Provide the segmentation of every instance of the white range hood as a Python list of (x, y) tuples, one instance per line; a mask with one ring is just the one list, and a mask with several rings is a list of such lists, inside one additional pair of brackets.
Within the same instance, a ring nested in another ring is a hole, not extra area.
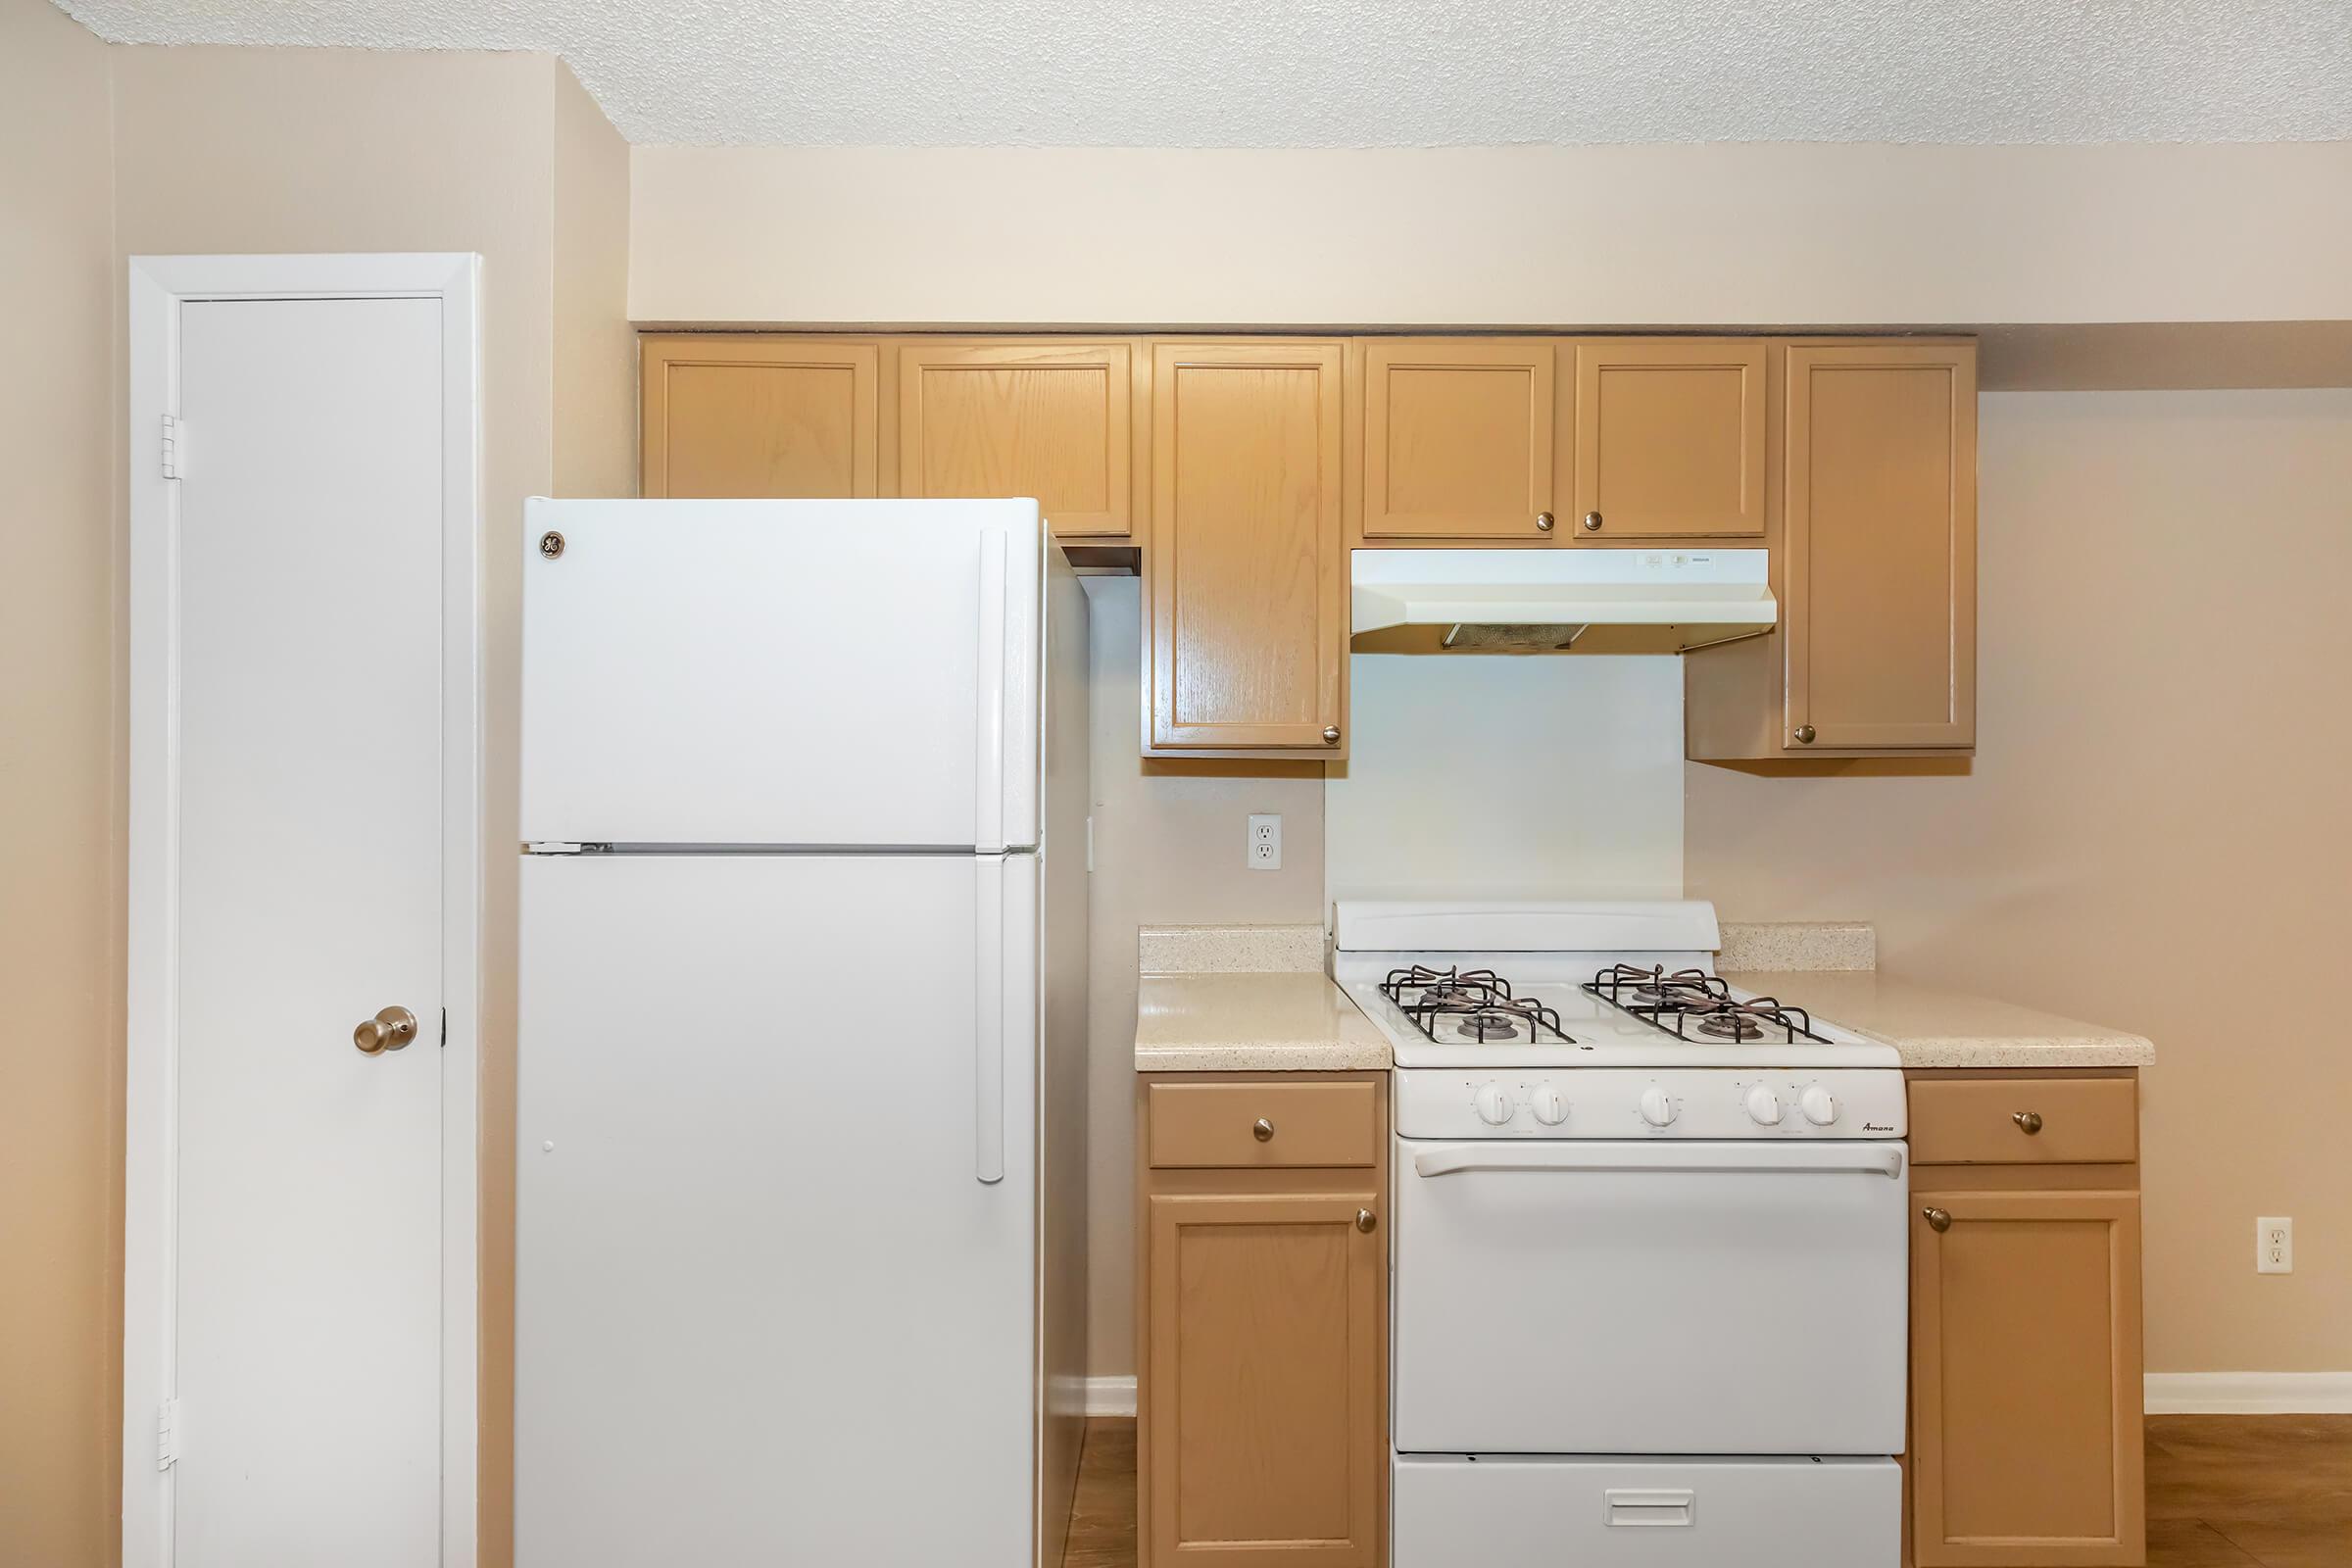
[(1351, 552), (1351, 646), (1355, 652), (1548, 653), (1675, 653), (1768, 631), (1777, 623), (1777, 604), (1769, 588), (1766, 549), (1671, 548), (1430, 549), (1358, 549)]

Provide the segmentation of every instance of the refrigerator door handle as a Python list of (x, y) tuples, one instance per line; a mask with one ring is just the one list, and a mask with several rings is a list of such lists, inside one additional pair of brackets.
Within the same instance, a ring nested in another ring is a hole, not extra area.
[(975, 1131), (975, 1177), (982, 1184), (1000, 1183), (1004, 1174), (1004, 863), (1002, 858), (982, 857), (975, 861), (976, 893)]
[(976, 697), (977, 738), (975, 764), (975, 850), (985, 855), (1006, 848), (1004, 808), (1007, 644), (1007, 583), (1006, 535), (990, 529), (979, 534), (979, 601)]

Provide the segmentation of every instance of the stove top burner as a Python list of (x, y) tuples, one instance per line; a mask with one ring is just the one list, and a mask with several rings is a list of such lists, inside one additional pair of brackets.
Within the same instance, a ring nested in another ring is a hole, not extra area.
[(1481, 1043), (1494, 1040), (1514, 1040), (1521, 1037), (1520, 1024), (1513, 1012), (1500, 1008), (1487, 1007), (1459, 1016), (1454, 1026)]
[(1378, 988), (1432, 1042), (1483, 1044), (1517, 1041), (1570, 1043), (1556, 1011), (1533, 1000), (1515, 998), (1509, 984), (1491, 970), (1436, 970), (1419, 964), (1391, 972)]
[(1742, 1011), (1735, 1009), (1699, 1014), (1693, 1026), (1696, 1032), (1711, 1038), (1746, 1041), (1762, 1038), (1762, 1025)]
[(1802, 1039), (1821, 1044), (1833, 1043), (1814, 1030), (1809, 1013), (1801, 1007), (1786, 1006), (1775, 998), (1761, 997), (1743, 1003), (1733, 1001), (1728, 983), (1697, 968), (1667, 974), (1661, 966), (1645, 969), (1620, 963), (1600, 972), (1582, 989), (1679, 1038), (1744, 1043), (1774, 1038), (1789, 1043)]

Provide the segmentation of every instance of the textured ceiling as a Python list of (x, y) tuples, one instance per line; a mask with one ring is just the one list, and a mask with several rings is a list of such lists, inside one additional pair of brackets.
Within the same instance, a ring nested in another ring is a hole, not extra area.
[(99, 34), (115, 41), (524, 49), (561, 53), (630, 140), (647, 143), (1296, 147), (1757, 140), (1990, 142), (2352, 140), (2352, 0), (58, 0)]

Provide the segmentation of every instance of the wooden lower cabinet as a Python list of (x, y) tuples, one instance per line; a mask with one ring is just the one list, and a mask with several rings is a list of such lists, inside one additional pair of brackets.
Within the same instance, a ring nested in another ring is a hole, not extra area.
[[(1333, 1097), (1313, 1113), (1361, 1115), (1360, 1135), (1332, 1142), (1329, 1126), (1319, 1128), (1319, 1147), (1366, 1151), (1373, 1163), (1323, 1168), (1273, 1165), (1237, 1152), (1234, 1166), (1154, 1166), (1152, 1079), (1140, 1102), (1139, 1144), (1144, 1152), (1139, 1306), (1139, 1555), (1146, 1568), (1197, 1563), (1211, 1568), (1275, 1561), (1298, 1568), (1373, 1568), (1385, 1561), (1387, 1290), (1384, 1083), (1378, 1074), (1344, 1080), (1316, 1075), (1313, 1083), (1373, 1085), (1375, 1093)], [(1265, 1148), (1282, 1144), (1307, 1107), (1268, 1094)], [(1155, 1080), (1161, 1087), (1214, 1085), (1284, 1087), (1299, 1074), (1242, 1077), (1184, 1075)], [(1200, 1161), (1204, 1146), (1180, 1134), (1158, 1138), (1161, 1156)], [(1184, 1102), (1163, 1094), (1162, 1118)]]
[[(1996, 1163), (1915, 1166), (1913, 1192), (1910, 1547), (1918, 1568), (2074, 1568), (2145, 1563), (2139, 1198), (2136, 1165), (2068, 1160), (2024, 1138)], [(1967, 1084), (1977, 1097), (2008, 1087), (2021, 1115), (2097, 1079), (1977, 1078)], [(1921, 1083), (1913, 1084), (1915, 1140), (1944, 1108), (1920, 1115)], [(2111, 1090), (2134, 1087), (2126, 1079), (2104, 1081)]]

